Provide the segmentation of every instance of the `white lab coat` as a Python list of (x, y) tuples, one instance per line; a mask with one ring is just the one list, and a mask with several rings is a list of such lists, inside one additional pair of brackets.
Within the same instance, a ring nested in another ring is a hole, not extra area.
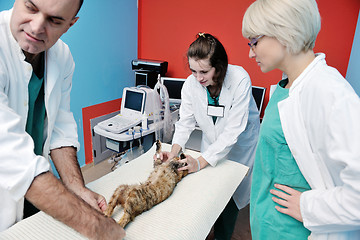
[(25, 131), (28, 109), (28, 86), (32, 73), (32, 68), (30, 64), (24, 61), (25, 57), (22, 51), (10, 32), (9, 22), (12, 10), (0, 12), (0, 127), (0, 194), (1, 198), (0, 211), (0, 231), (7, 228), (22, 218), (23, 204), (23, 198), (34, 178), (40, 173), (49, 171), (48, 157), (50, 150), (63, 146), (73, 146), (79, 149), (79, 144), (77, 138), (77, 132), (76, 123), (70, 110), (70, 94), (72, 77), (74, 69), (74, 63), (68, 47), (60, 40), (50, 49), (46, 52), (45, 75), (45, 98), (46, 116), (45, 123), (43, 156), (35, 156), (34, 151), (34, 144), (31, 137)]
[(323, 240), (349, 240), (360, 239), (360, 102), (359, 98), (349, 84), (336, 69), (327, 66), (324, 54), (317, 54), (316, 58), (294, 82), (289, 91), (289, 97), (278, 104), (281, 122), (285, 137), (291, 151), (303, 175), (310, 185), (312, 190), (304, 192), (301, 196), (300, 203), (304, 226), (312, 232), (310, 239)]
[(241, 67), (232, 65), (228, 65), (227, 73), (219, 97), (219, 104), (225, 106), (224, 117), (218, 117), (214, 126), (212, 117), (207, 114), (208, 99), (206, 89), (196, 79), (193, 75), (190, 75), (185, 82), (182, 89), (181, 96), (182, 100), (179, 113), (180, 117), (179, 121), (175, 125), (175, 131), (172, 144), (179, 144), (183, 149), (191, 133), (195, 128), (196, 122), (202, 131), (201, 153), (203, 157), (211, 166), (215, 166), (219, 160), (226, 159), (232, 160), (244, 164), (250, 168), (249, 174), (247, 175), (234, 194), (233, 198), (239, 209), (245, 207), (249, 202), (252, 171), (260, 124), (259, 117), (259, 113), (252, 95), (252, 88), (250, 78), (246, 71)]

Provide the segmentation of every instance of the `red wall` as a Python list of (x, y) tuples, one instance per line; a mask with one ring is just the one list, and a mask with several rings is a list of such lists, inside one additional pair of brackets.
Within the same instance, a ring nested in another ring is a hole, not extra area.
[[(190, 74), (185, 56), (188, 46), (195, 39), (197, 32), (208, 32), (218, 37), (225, 47), (231, 64), (241, 65), (247, 70), (251, 77), (253, 85), (265, 87), (269, 90), (269, 86), (278, 82), (282, 76), (279, 71), (263, 74), (254, 61), (248, 58), (249, 48), (247, 44), (247, 40), (243, 38), (241, 33), (242, 17), (247, 8), (254, 0), (182, 0), (178, 1), (166, 0), (139, 0), (138, 18), (138, 58), (165, 60), (169, 62), (167, 76), (185, 78)], [(316, 52), (326, 52), (328, 65), (335, 66), (345, 77), (360, 7), (360, 0), (344, 0), (340, 1), (330, 0), (317, 0), (322, 18), (322, 29), (318, 37), (315, 49)], [(83, 121), (86, 165), (92, 161), (92, 151), (90, 119), (116, 111), (120, 108), (120, 99), (88, 107), (83, 109)], [(267, 91), (265, 102), (266, 104), (269, 91)]]
[(84, 143), (85, 159), (85, 163), (88, 164), (92, 162), (93, 162), (92, 142), (92, 138), (91, 133), (92, 135), (90, 120), (97, 117), (114, 112), (118, 111), (120, 109), (121, 103), (121, 99), (116, 99), (111, 101), (110, 101), (99, 104), (86, 107), (82, 109), (83, 123)]
[[(278, 83), (282, 74), (277, 70), (266, 74), (262, 73), (254, 61), (248, 58), (249, 48), (247, 44), (248, 40), (243, 38), (241, 33), (242, 17), (247, 8), (254, 0), (183, 0), (179, 1), (159, 0), (139, 0), (138, 58), (164, 60), (169, 63), (167, 76), (186, 78), (190, 73), (186, 64), (185, 54), (189, 45), (195, 38), (198, 32), (208, 32), (218, 37), (225, 47), (229, 57), (229, 63), (243, 66), (250, 75), (253, 85), (265, 87), (269, 90), (269, 85)], [(328, 64), (336, 67), (345, 77), (360, 7), (360, 0), (346, 0), (340, 1), (330, 0), (317, 0), (322, 19), (322, 27), (316, 43), (315, 52), (326, 52)], [(267, 91), (265, 102), (266, 104), (269, 91)]]

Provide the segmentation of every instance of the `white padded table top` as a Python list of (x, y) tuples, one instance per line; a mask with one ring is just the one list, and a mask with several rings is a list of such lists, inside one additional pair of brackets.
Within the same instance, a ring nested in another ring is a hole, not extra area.
[[(232, 161), (225, 160), (219, 162), (216, 167), (209, 166), (196, 173), (189, 174), (178, 184), (173, 193), (168, 199), (149, 210), (138, 216), (125, 227), (126, 235), (125, 240), (166, 240), (205, 239), (214, 223), (224, 208), (238, 186), (248, 171), (248, 167)], [(39, 212), (31, 217), (21, 221), (5, 231), (0, 233), (0, 239), (12, 240), (25, 239), (43, 240), (55, 239), (87, 239), (74, 230), (49, 216), (43, 212)], [(90, 189), (103, 195), (108, 202), (117, 186), (124, 183), (129, 184), (137, 183), (145, 181), (153, 168), (153, 156), (155, 152), (155, 145), (148, 152), (97, 180), (92, 182), (87, 185)], [(122, 207), (117, 207), (114, 212), (113, 217), (115, 220), (119, 220), (122, 214)], [(189, 154), (195, 157), (199, 156), (198, 152), (186, 150), (184, 154)], [(167, 144), (163, 144), (163, 150), (169, 151), (171, 146)]]

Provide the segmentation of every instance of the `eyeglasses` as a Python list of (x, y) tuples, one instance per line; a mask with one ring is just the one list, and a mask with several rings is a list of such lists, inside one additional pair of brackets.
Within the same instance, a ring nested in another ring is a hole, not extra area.
[(261, 38), (266, 35), (261, 35), (255, 38), (252, 38), (248, 44), (251, 49), (253, 49), (257, 44), (260, 38)]

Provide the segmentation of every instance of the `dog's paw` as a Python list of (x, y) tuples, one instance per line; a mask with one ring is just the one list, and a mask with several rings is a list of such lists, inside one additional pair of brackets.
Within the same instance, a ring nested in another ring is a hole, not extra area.
[(188, 165), (187, 162), (183, 163), (177, 162), (179, 163), (179, 167), (177, 168), (183, 167)]
[(183, 163), (178, 161), (173, 161), (172, 163), (171, 161), (172, 168), (177, 170), (177, 169), (182, 167), (187, 166), (187, 163)]

